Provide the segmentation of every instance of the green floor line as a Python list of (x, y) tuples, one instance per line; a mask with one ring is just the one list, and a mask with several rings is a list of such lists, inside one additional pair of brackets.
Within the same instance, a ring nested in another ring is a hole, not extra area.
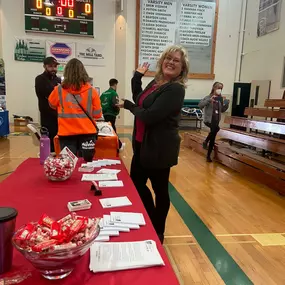
[[(226, 250), (207, 227), (204, 223), (185, 200), (181, 195), (171, 183), (169, 183), (169, 190), (170, 194), (171, 202), (197, 241), (200, 246), (207, 256), (226, 285), (249, 285), (253, 284), (252, 282)], [(119, 134), (119, 138), (127, 138), (132, 141), (132, 134)]]
[(213, 265), (220, 276), (227, 285), (246, 285), (253, 284), (251, 280), (247, 276), (235, 261), (216, 238), (190, 206), (184, 199), (171, 183), (169, 183), (169, 188), (171, 201), (174, 206), (200, 246), (207, 256)]

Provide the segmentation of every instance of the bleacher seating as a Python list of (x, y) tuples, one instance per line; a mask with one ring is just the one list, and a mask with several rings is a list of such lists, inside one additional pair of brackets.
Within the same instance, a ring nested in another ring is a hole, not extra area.
[[(246, 128), (244, 131), (228, 128), (222, 128), (218, 134), (218, 139), (215, 146), (215, 160), (253, 179), (270, 187), (285, 196), (285, 140), (281, 137), (285, 135), (285, 123), (273, 121), (275, 118), (281, 119), (285, 119), (285, 110), (283, 109), (285, 105), (285, 100), (275, 99), (265, 100), (264, 108), (247, 108), (244, 115), (259, 117), (261, 120), (239, 117), (225, 117), (225, 123), (234, 126)], [(206, 153), (202, 146), (205, 136), (198, 134), (185, 133), (184, 142), (186, 146), (191, 147), (201, 152)]]

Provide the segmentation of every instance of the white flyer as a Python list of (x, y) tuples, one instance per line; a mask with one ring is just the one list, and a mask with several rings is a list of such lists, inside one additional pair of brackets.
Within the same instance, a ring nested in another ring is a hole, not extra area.
[(109, 169), (103, 168), (99, 170), (98, 169), (97, 174), (107, 174), (112, 173), (117, 174), (121, 172), (121, 170), (113, 169)]
[(117, 181), (99, 181), (99, 187), (106, 188), (121, 187), (123, 187), (124, 186), (123, 181), (119, 180)]
[(103, 208), (110, 208), (119, 207), (128, 206), (132, 205), (131, 201), (127, 198), (129, 197), (123, 196), (125, 197), (108, 198), (103, 199), (99, 199), (99, 201), (101, 204)]
[(95, 273), (98, 272), (106, 272), (123, 270), (140, 268), (144, 268), (156, 266), (163, 266), (165, 265), (157, 249), (156, 243), (150, 239), (145, 241), (137, 242), (106, 243), (95, 242), (92, 246), (90, 252), (90, 262), (89, 269)]
[(100, 224), (99, 224), (101, 228), (101, 231), (112, 230), (117, 230), (121, 232), (130, 232), (130, 227), (129, 229), (126, 225), (120, 224), (122, 225), (115, 225), (112, 221), (111, 223), (111, 219), (110, 215), (103, 215), (103, 219), (100, 220)]
[(111, 212), (110, 214), (110, 218), (111, 222), (119, 224), (134, 224), (142, 226), (146, 225), (146, 223), (144, 217), (142, 213), (121, 212)]
[(107, 181), (118, 180), (118, 179), (117, 175), (113, 173), (108, 173), (110, 174), (83, 174), (81, 181)]
[(105, 242), (110, 240), (110, 237), (109, 236), (105, 236), (100, 234), (95, 240), (97, 242)]
[(104, 231), (100, 232), (100, 236), (119, 236), (119, 231), (111, 230), (107, 230), (109, 231)]
[(62, 154), (66, 155), (73, 161), (74, 165), (74, 167), (75, 167), (78, 161), (78, 157), (75, 155), (73, 153), (68, 147), (65, 147), (61, 152), (60, 154)]

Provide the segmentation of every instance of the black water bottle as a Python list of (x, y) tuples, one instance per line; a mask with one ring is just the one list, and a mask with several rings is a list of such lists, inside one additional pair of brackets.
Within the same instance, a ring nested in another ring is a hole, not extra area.
[(82, 151), (82, 156), (85, 162), (92, 162), (95, 155), (95, 140), (91, 139), (92, 140), (87, 140), (83, 142), (82, 143), (81, 147)]
[(13, 253), (12, 238), (15, 231), (16, 218), (18, 213), (14, 208), (2, 207), (0, 207), (0, 275), (1, 275), (11, 270), (12, 264)]

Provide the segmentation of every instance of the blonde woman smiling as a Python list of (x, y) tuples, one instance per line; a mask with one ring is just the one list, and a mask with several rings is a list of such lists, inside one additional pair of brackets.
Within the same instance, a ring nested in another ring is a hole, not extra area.
[[(185, 85), (189, 71), (189, 64), (186, 50), (180, 46), (171, 46), (163, 52), (157, 64), (157, 71), (155, 77), (143, 91), (142, 86), (142, 78), (148, 70), (149, 64), (145, 63), (136, 70), (131, 82), (134, 103), (128, 100), (124, 100), (124, 104), (120, 106), (128, 110), (134, 114), (135, 118), (133, 138), (133, 149), (134, 153), (131, 168), (131, 177), (134, 183), (159, 237), (162, 243), (164, 238), (165, 225), (170, 205), (170, 201), (168, 188), (170, 168), (178, 163), (178, 157), (180, 146), (180, 137), (178, 131), (178, 125), (180, 118), (180, 112), (183, 105), (185, 94)], [(150, 189), (146, 186), (148, 179), (149, 179), (156, 197), (154, 202), (152, 196)]]

